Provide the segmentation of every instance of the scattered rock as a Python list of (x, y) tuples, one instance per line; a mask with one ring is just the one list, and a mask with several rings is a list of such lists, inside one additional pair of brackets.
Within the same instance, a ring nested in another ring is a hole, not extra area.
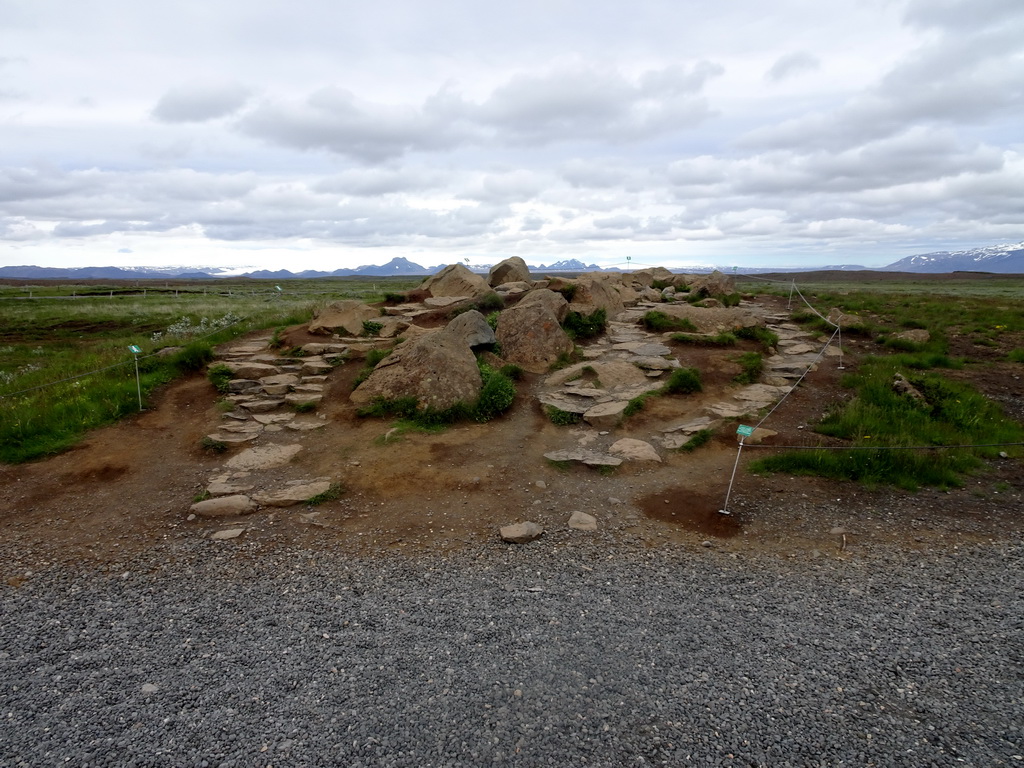
[(233, 528), (213, 532), (209, 537), (212, 540), (231, 540), (239, 537), (244, 533), (245, 529), (243, 528)]
[(900, 373), (896, 373), (894, 377), (892, 387), (895, 392), (902, 395), (906, 395), (916, 400), (925, 401), (924, 395)]
[(574, 511), (569, 518), (568, 525), (570, 529), (585, 531), (596, 531), (598, 527), (596, 518), (589, 514), (579, 511)]
[(536, 523), (530, 522), (523, 522), (501, 527), (500, 532), (501, 537), (505, 542), (521, 544), (530, 542), (540, 537), (544, 532), (543, 527)]
[(891, 338), (919, 344), (927, 343), (930, 339), (930, 334), (928, 330), (924, 329), (911, 329), (893, 334)]
[(617, 457), (595, 451), (579, 450), (559, 450), (545, 453), (544, 457), (549, 460), (557, 462), (576, 461), (583, 463), (589, 466), (607, 466), (614, 467), (622, 464), (622, 459)]
[(189, 511), (197, 516), (206, 518), (217, 517), (225, 517), (243, 515), (255, 511), (256, 507), (255, 503), (247, 496), (239, 494), (209, 499), (192, 504)]

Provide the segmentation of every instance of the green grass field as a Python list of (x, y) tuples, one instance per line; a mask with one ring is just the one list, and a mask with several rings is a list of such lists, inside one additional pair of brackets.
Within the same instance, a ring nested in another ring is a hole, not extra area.
[[(206, 365), (212, 346), (257, 329), (268, 329), (306, 322), (317, 308), (339, 299), (382, 300), (384, 293), (405, 290), (418, 284), (419, 278), (298, 280), (275, 283), (248, 281), (206, 281), (175, 285), (158, 282), (28, 286), (0, 285), (0, 462), (19, 462), (58, 452), (74, 444), (88, 431), (139, 409), (133, 356), (128, 345), (138, 345), (143, 403), (154, 389), (183, 374)], [(167, 346), (186, 346), (182, 352), (164, 357), (153, 354)]]

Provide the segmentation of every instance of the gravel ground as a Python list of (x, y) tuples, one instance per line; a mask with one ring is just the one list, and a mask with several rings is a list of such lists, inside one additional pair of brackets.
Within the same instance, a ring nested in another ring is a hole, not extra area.
[(201, 540), (177, 545), (173, 553), (154, 551), (110, 574), (54, 567), (0, 590), (0, 766), (437, 766), (522, 765), (883, 766), (1018, 765), (1024, 758), (1024, 619), (1021, 570), (1024, 548), (1019, 541), (924, 555), (893, 550), (858, 559), (801, 561), (737, 556), (699, 547), (609, 551), (580, 537), (515, 547), (493, 544), (449, 558), (354, 558), (320, 552), (280, 551), (255, 556), (234, 545)]

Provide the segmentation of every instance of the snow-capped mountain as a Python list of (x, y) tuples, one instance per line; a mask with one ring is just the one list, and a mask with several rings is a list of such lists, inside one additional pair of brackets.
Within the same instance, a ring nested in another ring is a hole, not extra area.
[(1024, 242), (1013, 244), (1007, 244), (991, 246), (956, 252), (943, 251), (910, 256), (883, 267), (887, 271), (942, 273), (957, 271), (978, 271), (1000, 273), (1024, 273)]

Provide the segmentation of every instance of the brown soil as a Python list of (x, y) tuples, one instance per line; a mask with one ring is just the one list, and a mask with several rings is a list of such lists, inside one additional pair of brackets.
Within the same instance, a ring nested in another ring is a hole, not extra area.
[[(85, 562), (113, 568), (139, 552), (237, 525), (246, 529), (243, 540), (253, 552), (282, 546), (363, 552), (444, 552), (495, 540), (498, 526), (530, 518), (552, 531), (562, 531), (572, 510), (594, 513), (608, 546), (706, 545), (730, 552), (806, 557), (859, 555), (879, 545), (924, 550), (1019, 536), (1024, 528), (1024, 473), (1019, 460), (998, 460), (954, 491), (909, 493), (801, 477), (751, 475), (744, 466), (765, 451), (748, 446), (741, 454), (727, 517), (719, 515), (737, 457), (736, 437), (722, 433), (693, 453), (666, 452), (662, 465), (625, 464), (608, 475), (582, 467), (559, 468), (542, 458), (545, 452), (574, 445), (573, 428), (551, 425), (530, 393), (540, 377), (525, 380), (511, 412), (490, 424), (461, 424), (436, 434), (414, 432), (388, 437), (391, 423), (357, 417), (347, 397), (360, 364), (354, 362), (334, 373), (320, 410), (328, 427), (301, 435), (305, 450), (277, 480), (327, 477), (340, 481), (346, 490), (340, 498), (317, 506), (271, 510), (228, 521), (187, 520), (189, 506), (223, 464), (225, 456), (202, 452), (199, 440), (221, 421), (215, 390), (199, 375), (166, 387), (148, 412), (96, 432), (74, 449), (50, 459), (18, 466), (0, 466), (0, 534), (13, 557), (0, 565), (0, 577), (8, 579), (50, 563)], [(764, 424), (779, 433), (775, 445), (797, 445), (831, 401), (847, 396), (836, 360), (827, 358)], [(724, 391), (735, 370), (728, 358), (737, 351), (681, 347), (680, 362), (701, 368), (706, 393), (684, 401), (692, 414)], [(1020, 368), (994, 363), (957, 371), (1022, 418)], [(648, 407), (615, 433), (650, 440), (673, 406), (664, 398), (652, 398)], [(870, 342), (852, 338), (844, 362), (851, 369)]]

